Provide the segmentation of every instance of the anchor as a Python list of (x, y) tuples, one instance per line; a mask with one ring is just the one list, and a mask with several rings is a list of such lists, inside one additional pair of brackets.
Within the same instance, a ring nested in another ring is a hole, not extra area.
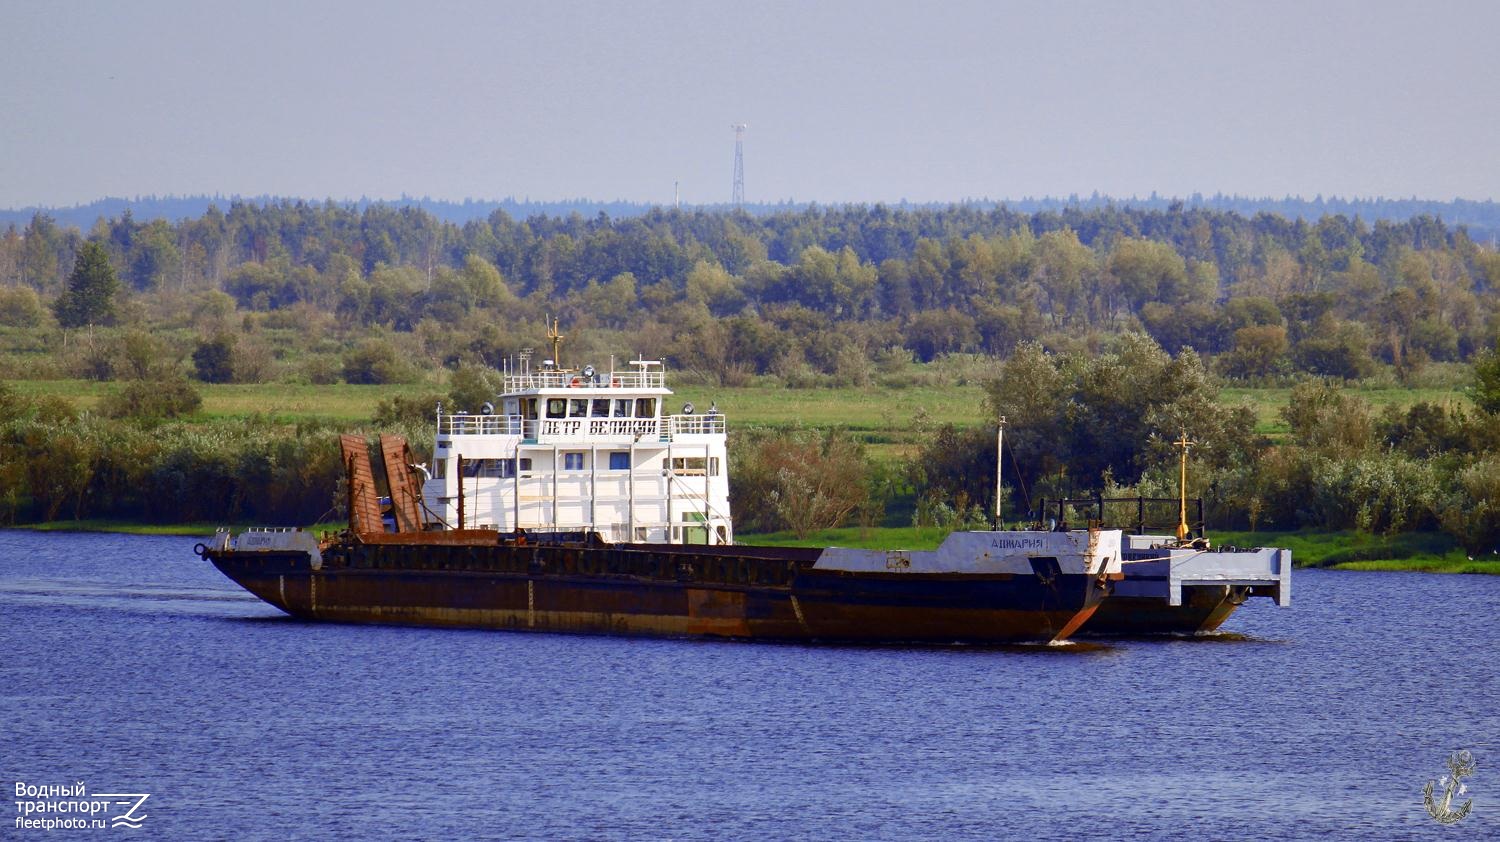
[[(1458, 809), (1452, 809), (1452, 801), (1456, 793), (1462, 795), (1467, 792), (1467, 787), (1461, 783), (1463, 777), (1473, 775), (1476, 769), (1476, 764), (1470, 751), (1464, 750), (1451, 754), (1447, 762), (1450, 774), (1437, 781), (1429, 780), (1423, 790), (1425, 807), (1432, 818), (1445, 825), (1455, 824), (1469, 814), (1473, 804), (1472, 798), (1463, 803)], [(1435, 800), (1434, 795), (1435, 788), (1440, 785), (1444, 786), (1444, 791), (1440, 800)]]

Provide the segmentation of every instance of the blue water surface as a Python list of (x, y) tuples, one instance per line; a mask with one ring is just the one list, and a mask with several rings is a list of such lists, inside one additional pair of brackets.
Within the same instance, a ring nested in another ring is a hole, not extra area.
[[(190, 551), (196, 539), (3, 531), (0, 539), (0, 785), (86, 783), (90, 791), (151, 793), (141, 830), (42, 831), (0, 822), (0, 838), (323, 839), (1159, 839), (1500, 839), (1500, 577), (1298, 571), (1292, 608), (1252, 599), (1212, 638), (1021, 647), (833, 647), (333, 625), (293, 621), (240, 590)], [(1428, 818), (1420, 791), (1458, 748), (1471, 750), (1480, 767), (1468, 783), (1474, 813), (1450, 829)]]

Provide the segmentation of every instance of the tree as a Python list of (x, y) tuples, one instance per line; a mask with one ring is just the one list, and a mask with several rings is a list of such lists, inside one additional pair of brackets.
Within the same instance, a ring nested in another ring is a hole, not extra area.
[(200, 342), (192, 354), (192, 358), (197, 376), (202, 381), (208, 383), (225, 383), (232, 382), (234, 378), (233, 356), (234, 346), (234, 338), (227, 334), (221, 334), (211, 339)]
[(1234, 334), (1234, 350), (1220, 358), (1225, 373), (1232, 377), (1246, 378), (1271, 375), (1284, 360), (1288, 347), (1285, 327), (1278, 325), (1258, 325), (1239, 328)]
[(46, 318), (46, 310), (36, 292), (28, 286), (0, 288), (0, 325), (15, 327), (34, 327), (43, 324)]
[(1490, 414), (1500, 413), (1500, 341), (1497, 341), (1497, 347), (1493, 350), (1486, 351), (1476, 356), (1473, 365), (1474, 382), (1472, 392), (1474, 403), (1483, 411)]
[(382, 338), (370, 338), (362, 341), (343, 355), (343, 372), (345, 380), (352, 384), (385, 384), (411, 381), (416, 373), (393, 344)]
[(104, 397), (99, 406), (100, 413), (106, 417), (151, 420), (175, 418), (192, 414), (201, 406), (201, 395), (184, 379), (178, 375), (155, 380), (132, 380), (120, 391)]
[(503, 386), (503, 379), (500, 373), (486, 366), (474, 365), (463, 365), (454, 371), (450, 377), (449, 406), (452, 410), (478, 413), (485, 402), (493, 403)]
[(119, 284), (103, 244), (92, 242), (85, 242), (78, 254), (73, 271), (68, 280), (68, 288), (56, 301), (54, 309), (60, 324), (66, 327), (113, 323), (115, 313), (115, 298)]
[(813, 531), (841, 526), (853, 515), (871, 504), (870, 481), (871, 466), (861, 444), (840, 430), (813, 431), (798, 430), (785, 433), (753, 433), (747, 438), (731, 441), (735, 481), (732, 487), (732, 506), (743, 531), (791, 529), (801, 539)]

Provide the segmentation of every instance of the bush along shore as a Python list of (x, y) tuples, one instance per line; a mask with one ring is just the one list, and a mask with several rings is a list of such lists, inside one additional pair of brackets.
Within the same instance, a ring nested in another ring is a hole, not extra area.
[[(846, 409), (825, 396), (818, 428), (787, 421), (780, 407), (802, 395), (839, 393), (765, 385), (763, 402), (742, 387), (745, 417), (731, 426), (732, 503), (742, 540), (872, 546), (933, 546), (950, 530), (988, 527), (993, 506), (996, 429), (981, 418), (1008, 418), (1003, 508), (1012, 523), (1038, 520), (1040, 500), (1091, 495), (1176, 497), (1176, 437), (1193, 430), (1189, 495), (1205, 499), (1207, 527), (1220, 543), (1289, 546), (1300, 566), (1494, 573), (1500, 547), (1500, 421), (1481, 399), (1492, 385), (1476, 366), (1470, 400), (1390, 402), (1378, 413), (1359, 391), (1325, 380), (1306, 380), (1289, 389), (1275, 417), (1285, 431), (1273, 442), (1259, 407), (1223, 402), (1221, 386), (1190, 350), (1172, 358), (1145, 335), (1133, 334), (1097, 354), (1060, 354), (1026, 343), (1004, 360), (970, 361), (966, 391), (889, 391), (886, 400), (911, 409), (871, 423), (867, 390), (849, 393)], [(15, 526), (207, 533), (209, 524), (328, 525), (344, 519), (336, 434), (396, 432), (411, 440), (420, 462), (430, 457), (432, 415), (439, 401), (461, 409), (494, 394), (497, 372), (470, 367), (416, 391), (393, 391), (376, 401), (369, 420), (350, 420), (349, 397), (328, 401), (331, 415), (218, 414), (205, 411), (197, 386), (180, 377), (167, 387), (149, 379), (133, 381), (81, 410), (70, 397), (0, 383), (0, 521)], [(926, 404), (951, 401), (957, 393), (970, 403), (968, 424), (933, 417)]]

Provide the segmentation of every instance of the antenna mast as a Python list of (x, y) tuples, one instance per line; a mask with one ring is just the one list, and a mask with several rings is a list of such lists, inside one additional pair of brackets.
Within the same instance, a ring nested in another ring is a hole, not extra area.
[(1002, 497), (1003, 493), (1002, 476), (1003, 452), (1003, 435), (1006, 424), (1006, 416), (1000, 415), (998, 420), (997, 437), (997, 463), (995, 481), (995, 519), (996, 529), (1000, 529), (1004, 525), (1001, 519), (1002, 513)]
[(547, 328), (546, 336), (551, 341), (553, 352), (553, 357), (552, 361), (555, 369), (560, 370), (562, 369), (560, 358), (560, 346), (562, 341), (565, 337), (559, 330), (559, 322), (556, 318), (552, 318)]
[(732, 197), (731, 202), (736, 210), (741, 210), (744, 202), (743, 142), (743, 134), (748, 128), (748, 123), (736, 123), (731, 125), (731, 129), (735, 132), (735, 142)]
[(1177, 529), (1177, 538), (1179, 542), (1186, 541), (1190, 534), (1186, 518), (1186, 502), (1187, 460), (1189, 448), (1197, 443), (1187, 439), (1185, 428), (1179, 441), (1173, 443), (1181, 449), (1180, 460), (1180, 499), (1179, 522)]

